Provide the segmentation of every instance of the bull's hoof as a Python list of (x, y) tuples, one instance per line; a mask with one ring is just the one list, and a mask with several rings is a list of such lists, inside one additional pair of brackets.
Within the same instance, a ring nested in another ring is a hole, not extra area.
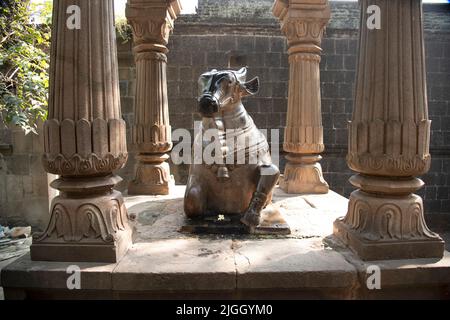
[(259, 225), (260, 221), (260, 216), (258, 213), (254, 212), (247, 212), (240, 220), (243, 224), (251, 228), (253, 227), (257, 227)]

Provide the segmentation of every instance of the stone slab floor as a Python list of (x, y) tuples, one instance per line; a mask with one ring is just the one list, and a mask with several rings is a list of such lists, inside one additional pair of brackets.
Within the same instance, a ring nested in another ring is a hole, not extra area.
[[(127, 196), (126, 203), (129, 214), (136, 217), (133, 223), (135, 231), (134, 245), (118, 264), (77, 263), (82, 271), (82, 290), (78, 292), (67, 292), (66, 285), (68, 263), (31, 262), (28, 253), (4, 269), (2, 282), (4, 286), (16, 288), (17, 292), (12, 289), (11, 298), (21, 298), (25, 287), (29, 297), (35, 297), (94, 298), (250, 298), (386, 298), (411, 297), (448, 298), (450, 279), (450, 253), (440, 260), (427, 259), (369, 262), (362, 262), (346, 248), (338, 246), (333, 249), (323, 244), (323, 238), (332, 234), (332, 223), (338, 217), (345, 215), (347, 208), (347, 199), (333, 192), (326, 195), (287, 195), (279, 189), (275, 191), (274, 202), (290, 225), (293, 234), (286, 236), (212, 235), (197, 236), (178, 232), (184, 223), (183, 204), (184, 186), (177, 186), (170, 196)], [(381, 290), (366, 290), (367, 266), (376, 264), (382, 269)], [(449, 234), (445, 234), (446, 240), (450, 240)]]

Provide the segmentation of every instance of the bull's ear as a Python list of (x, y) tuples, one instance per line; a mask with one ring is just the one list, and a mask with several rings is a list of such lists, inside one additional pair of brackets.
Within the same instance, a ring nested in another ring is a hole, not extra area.
[(259, 90), (259, 79), (260, 78), (256, 77), (251, 80), (247, 82), (245, 82), (242, 86), (244, 90), (243, 91), (243, 96), (255, 95)]

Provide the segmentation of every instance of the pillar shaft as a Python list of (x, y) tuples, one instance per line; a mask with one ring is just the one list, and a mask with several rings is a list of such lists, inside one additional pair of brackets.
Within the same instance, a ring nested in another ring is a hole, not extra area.
[(330, 8), (327, 0), (276, 0), (273, 9), (273, 13), (281, 22), (281, 27), (288, 40), (288, 49), (290, 69), (287, 119), (284, 138), (284, 150), (288, 152), (287, 163), (283, 177), (279, 186), (288, 193), (327, 193), (329, 189), (328, 185), (323, 178), (322, 171), (319, 161), (321, 158), (320, 153), (324, 151), (321, 111), (320, 78), (320, 55), (322, 50), (320, 46), (324, 30), (330, 18)]
[[(353, 116), (349, 126), (349, 149), (347, 159), (349, 167), (358, 173), (349, 180), (358, 190), (352, 193), (346, 218), (336, 220), (334, 233), (352, 248), (362, 259), (369, 260), (409, 258), (442, 257), (444, 244), (439, 236), (428, 229), (424, 219), (422, 199), (413, 193), (423, 186), (423, 182), (415, 177), (428, 171), (431, 159), (429, 154), (430, 124), (427, 107), (426, 82), (421, 0), (361, 0), (360, 48), (356, 84), (356, 94)], [(380, 9), (381, 29), (368, 29), (367, 24), (367, 10), (369, 5), (377, 5)]]
[[(121, 179), (113, 174), (114, 170), (120, 169), (125, 163), (127, 159), (125, 124), (121, 117), (118, 79), (117, 56), (115, 37), (113, 0), (58, 0), (53, 3), (53, 14), (49, 104), (49, 115), (44, 127), (44, 147), (43, 164), (47, 172), (61, 176), (50, 185), (62, 193), (52, 201), (50, 222), (45, 232), (34, 239), (31, 249), (32, 260), (116, 262), (131, 244), (131, 230), (128, 225), (127, 212), (120, 193), (112, 189)], [(69, 19), (68, 8), (74, 5), (79, 7), (80, 29), (69, 29), (67, 21)]]
[(135, 119), (132, 128), (132, 142), (137, 145), (138, 152), (135, 179), (129, 183), (128, 194), (168, 194), (173, 181), (170, 171), (169, 165), (166, 161), (169, 157), (167, 153), (171, 150), (172, 146), (168, 104), (166, 67), (167, 63), (166, 53), (168, 52), (167, 45), (170, 32), (173, 28), (173, 23), (181, 9), (178, 0), (149, 0), (145, 1), (129, 0), (126, 13), (128, 20), (132, 27), (134, 39), (134, 45), (133, 49), (136, 63), (136, 78)]

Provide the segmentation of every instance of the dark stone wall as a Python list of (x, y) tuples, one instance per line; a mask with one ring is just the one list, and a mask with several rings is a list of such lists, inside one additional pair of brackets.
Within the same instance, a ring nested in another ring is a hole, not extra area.
[[(168, 61), (168, 85), (170, 114), (172, 127), (193, 129), (193, 121), (200, 119), (196, 113), (197, 77), (207, 69), (228, 67), (237, 68), (246, 64), (249, 68), (249, 77), (260, 76), (261, 90), (257, 96), (246, 99), (244, 103), (259, 128), (279, 128), (281, 141), (286, 117), (288, 78), (288, 63), (285, 39), (281, 33), (278, 22), (273, 18), (271, 11), (273, 0), (200, 0), (198, 14), (182, 16), (176, 21), (174, 34), (170, 38)], [(346, 196), (354, 189), (347, 181), (352, 173), (348, 168), (345, 159), (347, 148), (347, 122), (351, 117), (353, 105), (353, 92), (358, 44), (359, 9), (357, 2), (332, 2), (332, 19), (325, 33), (321, 66), (322, 110), (326, 150), (323, 156), (322, 164), (325, 177), (332, 189)], [(427, 185), (419, 193), (424, 197), (427, 214), (450, 212), (449, 188), (450, 182), (450, 77), (450, 5), (424, 4), (424, 16), (429, 113), (432, 121), (431, 150), (433, 160), (430, 172), (422, 178)], [(130, 43), (119, 44), (119, 58), (123, 114), (129, 124), (132, 120), (135, 85), (135, 73)], [(132, 179), (134, 147), (130, 144), (130, 161), (120, 174), (126, 179)], [(178, 184), (186, 181), (187, 168), (183, 166), (171, 166)], [(285, 166), (282, 160), (281, 169)]]

